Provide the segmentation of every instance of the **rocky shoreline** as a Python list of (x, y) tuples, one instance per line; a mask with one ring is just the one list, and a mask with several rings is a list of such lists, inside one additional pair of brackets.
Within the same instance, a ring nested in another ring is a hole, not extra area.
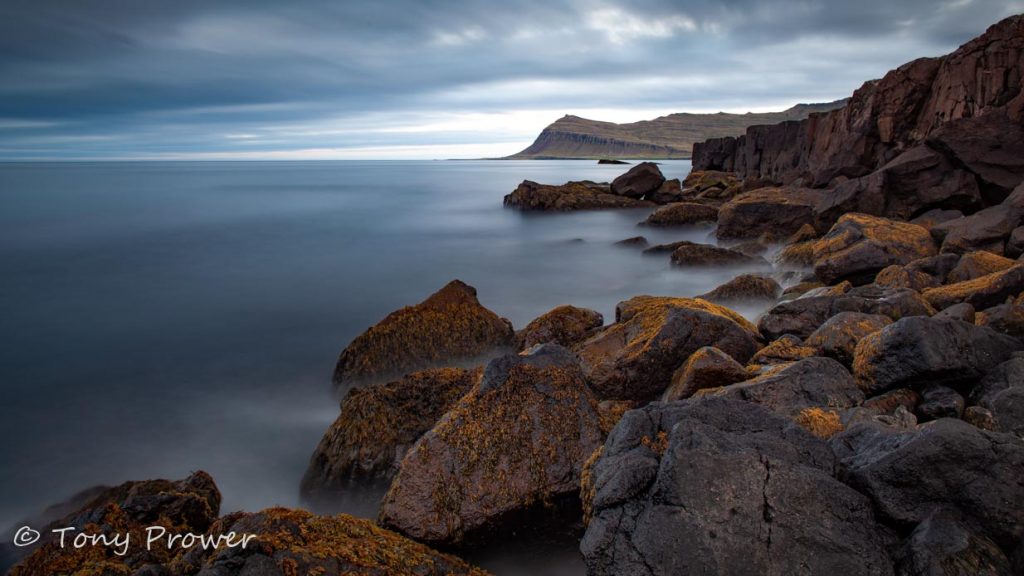
[[(475, 289), (456, 279), (422, 302), (388, 315), (341, 351), (333, 381), (343, 398), (338, 418), (314, 451), (300, 489), (307, 501), (330, 501), (367, 487), (386, 487), (376, 523), (343, 515), (325, 517), (287, 508), (221, 515), (218, 487), (203, 471), (179, 481), (152, 480), (89, 490), (44, 514), (45, 524), (98, 533), (141, 533), (148, 525), (197, 534), (249, 533), (258, 536), (250, 549), (135, 549), (123, 556), (104, 546), (65, 550), (49, 535), (33, 548), (2, 550), (14, 576), (61, 574), (201, 575), (382, 574), (481, 574), (456, 555), (531, 534), (576, 537), (589, 574), (864, 574), (879, 575), (1024, 574), (1024, 91), (1024, 16), (1008, 18), (948, 56), (912, 62), (857, 91), (845, 107), (798, 122), (750, 128), (743, 137), (711, 140), (695, 148), (694, 171), (682, 181), (666, 179), (653, 163), (639, 163), (608, 185), (577, 181), (556, 187), (525, 181), (503, 201), (510, 209), (550, 211), (652, 207), (643, 227), (707, 227), (710, 243), (679, 242), (645, 249), (680, 270), (738, 264), (759, 268), (698, 297), (640, 295), (619, 303), (609, 323), (595, 310), (560, 305), (519, 330), (479, 303)], [(769, 307), (753, 322), (731, 308), (754, 300)], [(646, 239), (632, 238), (625, 245), (646, 247)]]

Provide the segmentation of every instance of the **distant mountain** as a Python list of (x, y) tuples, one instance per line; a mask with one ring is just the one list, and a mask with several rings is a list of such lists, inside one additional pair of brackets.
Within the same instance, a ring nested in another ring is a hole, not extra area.
[(694, 142), (702, 142), (710, 138), (742, 135), (748, 126), (777, 123), (789, 120), (801, 120), (816, 112), (826, 112), (842, 107), (848, 99), (828, 103), (800, 104), (781, 112), (734, 114), (725, 113), (705, 114), (677, 113), (646, 121), (622, 124), (598, 121), (567, 115), (545, 128), (530, 147), (508, 158), (513, 159), (559, 159), (640, 158), (649, 159), (690, 158)]

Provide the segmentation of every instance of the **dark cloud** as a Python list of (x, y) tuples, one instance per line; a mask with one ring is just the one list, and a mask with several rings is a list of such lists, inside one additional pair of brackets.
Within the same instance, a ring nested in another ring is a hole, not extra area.
[(618, 120), (671, 111), (761, 109), (846, 96), (862, 82), (915, 57), (943, 54), (1024, 5), (995, 0), (822, 1), (778, 0), (567, 2), (510, 0), (504, 2), (416, 1), (337, 2), (333, 1), (179, 0), (175, 2), (8, 0), (0, 9), (0, 157), (108, 157), (237, 152), (241, 155), (309, 149), (375, 149), (358, 153), (386, 155), (379, 147), (506, 143), (510, 151), (549, 121), (568, 111)]

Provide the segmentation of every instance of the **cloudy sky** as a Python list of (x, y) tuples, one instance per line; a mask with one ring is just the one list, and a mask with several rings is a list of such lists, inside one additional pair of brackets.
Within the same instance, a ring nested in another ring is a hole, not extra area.
[(293, 1), (233, 0), (0, 0), (0, 159), (51, 158), (283, 158), (434, 158), (500, 156), (523, 149), (545, 125), (567, 113), (608, 121), (632, 121), (680, 111), (764, 111), (844, 97), (863, 82), (915, 57), (945, 54), (1005, 16), (1024, 11), (1024, 0), (840, 0), (608, 1), (510, 0), (479, 2), (460, 0)]

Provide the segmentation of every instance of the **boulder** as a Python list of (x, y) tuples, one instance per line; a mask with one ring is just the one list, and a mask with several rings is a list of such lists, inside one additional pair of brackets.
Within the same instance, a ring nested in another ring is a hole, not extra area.
[(930, 385), (924, 387), (921, 393), (921, 402), (916, 406), (915, 413), (920, 423), (941, 418), (960, 418), (963, 414), (965, 406), (964, 398), (954, 390), (946, 386), (940, 385)]
[(964, 302), (971, 304), (977, 310), (981, 310), (1004, 303), (1009, 298), (1015, 297), (1024, 290), (1024, 264), (1019, 264), (1007, 269), (970, 280), (924, 290), (922, 296), (930, 305), (939, 310)]
[(1014, 260), (985, 251), (975, 251), (962, 255), (957, 264), (949, 273), (944, 282), (950, 284), (972, 280), (986, 275), (1005, 270), (1017, 264)]
[(973, 306), (967, 303), (961, 303), (946, 308), (934, 315), (934, 318), (954, 318), (971, 324), (975, 324), (976, 312)]
[(980, 326), (989, 327), (1001, 333), (1015, 337), (1024, 342), (1024, 303), (1008, 302), (1007, 303), (987, 309), (977, 313), (976, 323)]
[(300, 491), (304, 499), (314, 502), (326, 502), (353, 487), (391, 481), (408, 449), (442, 417), (479, 380), (481, 369), (439, 368), (413, 373), (391, 383), (377, 384), (351, 390), (342, 402), (340, 415), (327, 431), (314, 452), (302, 481)]
[(978, 428), (983, 430), (994, 431), (998, 431), (994, 416), (991, 411), (980, 406), (968, 406), (964, 411), (962, 418), (965, 421)]
[(1024, 356), (1018, 355), (1001, 364), (987, 374), (971, 394), (971, 403), (983, 408), (990, 413), (994, 430), (1010, 433), (1020, 438), (1024, 438)]
[(524, 355), (510, 355), (490, 361), (478, 386), (460, 400), (431, 430), (421, 437), (404, 457), (399, 471), (381, 504), (380, 524), (420, 541), (451, 546), (484, 543), (505, 533), (528, 526), (565, 525), (564, 518), (554, 522), (548, 515), (553, 512), (579, 510), (578, 492), (583, 464), (603, 440), (597, 401), (590, 392), (574, 355), (559, 345), (545, 344)]
[[(148, 565), (168, 564), (183, 552), (181, 547), (145, 546), (147, 528), (158, 527), (174, 533), (205, 533), (217, 518), (222, 497), (212, 478), (206, 472), (198, 471), (185, 479), (177, 481), (162, 480), (130, 481), (115, 487), (89, 490), (85, 502), (74, 502), (78, 506), (58, 505), (57, 509), (71, 510), (58, 519), (51, 518), (46, 526), (32, 526), (43, 535), (35, 545), (17, 550), (17, 557), (22, 557), (21, 562), (10, 571), (10, 576), (49, 576), (57, 574), (129, 574)], [(131, 541), (124, 549), (112, 546), (61, 547), (59, 535), (51, 530), (74, 527), (73, 536), (84, 531), (127, 534)]]
[(913, 412), (921, 400), (921, 395), (912, 389), (908, 388), (898, 388), (867, 399), (862, 405), (865, 408), (877, 411), (879, 414), (890, 415), (894, 414), (899, 407), (909, 412)]
[(666, 402), (688, 398), (701, 389), (725, 386), (748, 379), (749, 375), (743, 365), (739, 363), (727, 354), (716, 348), (708, 346), (700, 348), (691, 355), (683, 366), (673, 374), (671, 384), (662, 397), (662, 401)]
[(854, 425), (832, 439), (833, 448), (840, 454), (839, 477), (859, 492), (871, 498), (878, 513), (885, 519), (897, 525), (913, 526), (926, 520), (936, 509), (944, 508), (960, 515), (971, 529), (994, 542), (1004, 550), (1011, 550), (1018, 545), (1024, 532), (1024, 477), (1019, 473), (1024, 467), (1024, 443), (1010, 435), (983, 431), (961, 420), (943, 418), (922, 425), (917, 429), (903, 431), (892, 429), (884, 433), (873, 432), (866, 423)]
[(792, 422), (753, 404), (716, 398), (651, 405), (628, 413), (613, 432), (592, 469), (592, 516), (580, 546), (589, 574), (595, 576), (627, 574), (640, 576), (681, 574), (893, 574), (886, 550), (890, 535), (876, 525), (869, 500), (832, 478), (833, 456), (825, 443)]
[(821, 191), (803, 188), (763, 188), (741, 194), (720, 207), (718, 218), (718, 227), (716, 231), (718, 239), (739, 239), (759, 237), (765, 234), (780, 241), (791, 235), (807, 224), (812, 224), (814, 220), (813, 208), (821, 196)]
[(1005, 255), (1011, 258), (1020, 258), (1024, 253), (1024, 226), (1019, 226), (1011, 232), (1010, 236), (1005, 245)]
[(583, 369), (593, 390), (603, 399), (654, 400), (671, 384), (672, 375), (692, 353), (705, 346), (714, 346), (743, 364), (762, 346), (757, 329), (740, 315), (727, 308), (699, 299), (639, 296), (617, 304), (616, 322), (578, 347)]
[(830, 288), (823, 292), (812, 290), (793, 300), (782, 302), (767, 311), (758, 321), (758, 328), (766, 339), (776, 339), (785, 334), (792, 334), (802, 338), (807, 337), (834, 315), (846, 311), (885, 315), (895, 320), (909, 316), (929, 316), (935, 311), (916, 291), (906, 288), (889, 288), (872, 285), (851, 288), (847, 285)]
[(714, 189), (724, 191), (741, 185), (743, 183), (733, 173), (729, 172), (710, 170), (692, 170), (686, 177), (683, 182), (684, 187), (692, 190), (696, 193), (702, 193)]
[(902, 319), (862, 339), (856, 348), (853, 367), (858, 383), (871, 396), (897, 387), (918, 387), (935, 384), (955, 387), (972, 385), (991, 369), (1010, 358), (1014, 351), (1021, 349), (1022, 345), (1020, 341), (987, 328), (975, 326), (955, 319), (939, 319), (917, 316)]
[(646, 248), (649, 244), (647, 239), (643, 236), (637, 236), (621, 240), (614, 243), (615, 246), (634, 248)]
[(708, 244), (686, 242), (680, 244), (671, 254), (671, 264), (677, 267), (708, 267), (753, 264), (768, 264), (761, 258), (755, 258), (738, 251)]
[(611, 184), (611, 193), (617, 195), (637, 199), (643, 198), (647, 195), (655, 192), (665, 182), (665, 178), (656, 164), (652, 162), (642, 162), (634, 166), (630, 170), (616, 178)]
[(648, 216), (641, 224), (651, 226), (662, 227), (683, 226), (706, 223), (714, 223), (717, 219), (718, 211), (716, 207), (690, 202), (676, 202), (657, 209)]
[(566, 347), (571, 347), (585, 340), (604, 324), (603, 316), (594, 310), (565, 305), (555, 308), (532, 321), (516, 334), (516, 349), (521, 350), (527, 350), (538, 344), (551, 343), (556, 343)]
[(960, 259), (959, 255), (953, 254), (940, 254), (933, 256), (919, 259), (902, 266), (894, 265), (882, 269), (875, 278), (875, 283), (881, 286), (909, 288), (919, 291), (944, 284), (949, 273), (956, 267)]
[(956, 514), (944, 509), (936, 509), (915, 528), (896, 554), (897, 564), (901, 574), (918, 575), (1008, 576), (1012, 574), (1007, 557), (994, 542), (973, 532)]
[(782, 290), (781, 286), (773, 279), (766, 276), (754, 274), (744, 274), (734, 278), (726, 283), (699, 297), (705, 300), (725, 305), (748, 302), (773, 302), (777, 300)]
[(580, 210), (623, 208), (639, 208), (656, 206), (653, 202), (613, 194), (608, 184), (600, 184), (588, 181), (569, 182), (562, 185), (547, 185), (525, 180), (514, 191), (504, 197), (504, 206), (525, 211), (547, 211), (560, 212)]
[(375, 525), (372, 521), (343, 514), (335, 516), (317, 516), (303, 510), (280, 508), (271, 508), (256, 513), (236, 512), (219, 519), (209, 533), (217, 535), (231, 532), (256, 536), (247, 547), (225, 548), (205, 550), (201, 547), (194, 547), (172, 566), (172, 573), (193, 573), (199, 576), (281, 576), (321, 574), (326, 575), (351, 575), (412, 574), (428, 576), (464, 575), (485, 576), (487, 572), (472, 566), (456, 556), (442, 553)]
[(669, 204), (683, 201), (687, 199), (687, 194), (682, 188), (679, 179), (669, 179), (664, 181), (658, 189), (646, 195), (646, 199), (660, 205)]
[(678, 248), (682, 246), (695, 244), (689, 241), (678, 241), (673, 243), (660, 244), (652, 246), (643, 250), (643, 254), (646, 256), (657, 256), (665, 254), (670, 254)]
[(942, 243), (941, 252), (964, 253), (976, 250), (985, 250), (998, 254), (1004, 253), (1006, 243), (1013, 230), (1024, 223), (1024, 183), (1016, 188), (1014, 192), (999, 204), (979, 211), (969, 216), (934, 226), (931, 231), (934, 238)]
[(868, 335), (877, 332), (894, 321), (890, 317), (876, 314), (867, 314), (859, 312), (842, 312), (831, 317), (809, 336), (805, 340), (804, 344), (817, 350), (824, 356), (834, 358), (848, 367), (852, 365), (855, 349), (860, 340)]
[(750, 360), (750, 365), (774, 365), (792, 362), (818, 355), (818, 350), (804, 344), (800, 338), (791, 334), (786, 334), (773, 341), (757, 352)]
[(479, 303), (474, 288), (456, 279), (419, 304), (403, 308), (390, 314), (377, 324), (353, 340), (340, 355), (333, 377), (334, 386), (342, 388), (389, 381), (418, 370), (472, 361), (512, 348), (514, 344), (514, 331), (509, 321), (499, 317)]
[(831, 358), (809, 357), (749, 380), (715, 389), (705, 389), (698, 392), (703, 396), (715, 396), (756, 403), (784, 416), (794, 417), (806, 408), (846, 409), (859, 405), (864, 401), (864, 396), (847, 369)]
[(963, 217), (964, 215), (961, 211), (957, 210), (932, 209), (910, 220), (910, 223), (921, 226), (929, 230), (936, 225)]
[(866, 284), (872, 282), (879, 271), (891, 265), (902, 265), (936, 254), (936, 249), (927, 230), (917, 225), (861, 214), (850, 213), (842, 216), (826, 235), (814, 244), (814, 272), (826, 285), (849, 279), (853, 284)]
[(977, 178), (986, 197), (997, 201), (1002, 199), (1024, 180), (1024, 128), (1019, 121), (1014, 121), (1005, 114), (996, 112), (977, 116), (958, 119), (944, 124), (928, 137), (927, 144), (951, 159), (958, 165), (965, 168)]

